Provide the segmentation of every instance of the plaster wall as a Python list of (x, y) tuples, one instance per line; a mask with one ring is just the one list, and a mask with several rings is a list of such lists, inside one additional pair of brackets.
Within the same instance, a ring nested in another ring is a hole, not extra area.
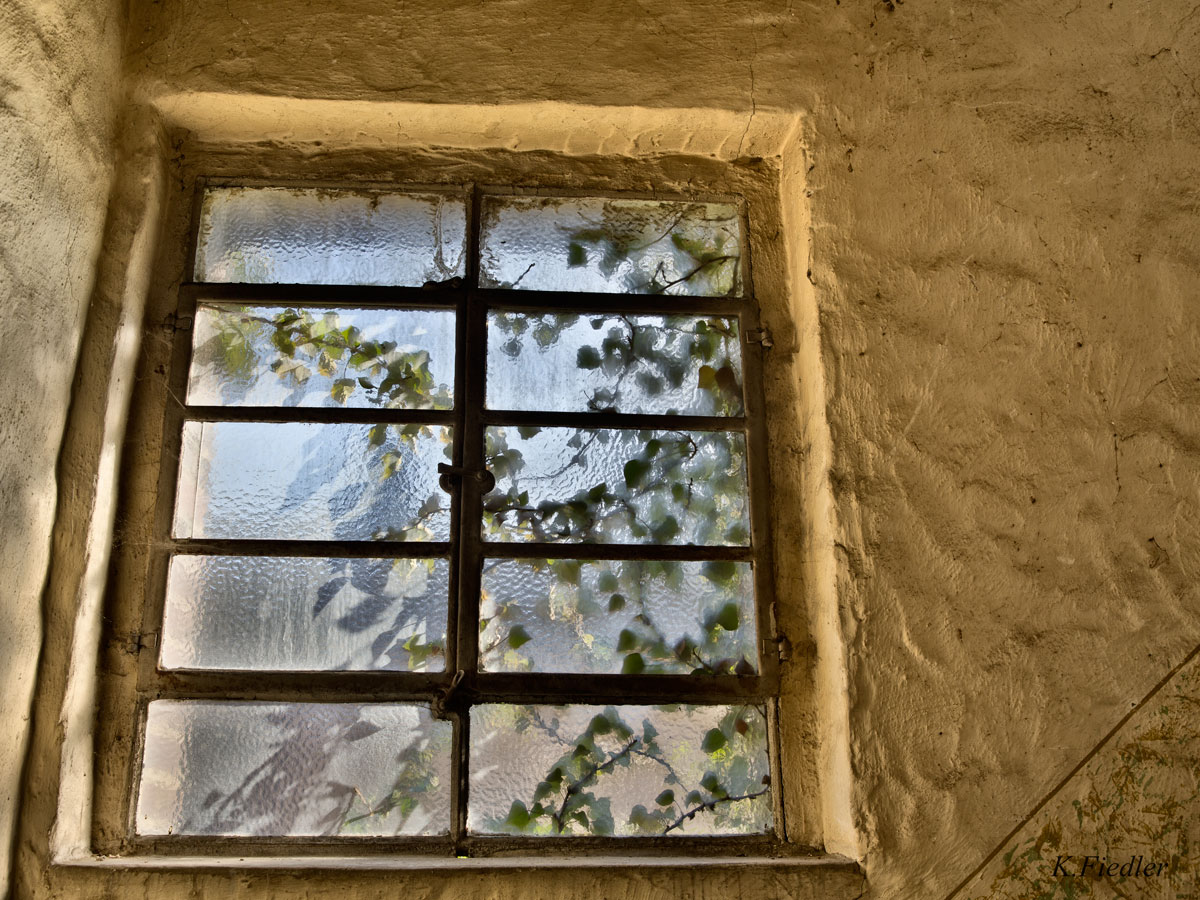
[(7, 337), (6, 361), (0, 368), (0, 507), (5, 515), (0, 535), (0, 570), (5, 584), (0, 592), (0, 816), (0, 896), (7, 885), (9, 853), (42, 628), (39, 598), (44, 584), (57, 494), (55, 469), (84, 314), (93, 282), (115, 156), (115, 122), (118, 115), (124, 8), (118, 0), (102, 2), (13, 0), (0, 8), (0, 332)]
[[(186, 4), (135, 3), (127, 42), (126, 75), (138, 101), (165, 111), (182, 96), (251, 104), (280, 99), (425, 104), (571, 104), (730, 111), (751, 129), (767, 113), (804, 113), (803, 178), (790, 179), (809, 258), (801, 267), (814, 314), (801, 322), (822, 356), (799, 364), (805, 384), (817, 383), (828, 429), (787, 450), (828, 472), (832, 501), (821, 528), (832, 546), (827, 571), (847, 652), (854, 817), (873, 897), (946, 897), (1200, 640), (1200, 333), (1196, 285), (1200, 283), (1200, 8), (1184, 0), (1048, 0), (908, 3), (853, 0), (638, 5), (505, 0), (485, 5), (416, 3), (200, 0)], [(542, 882), (542, 895), (704, 895), (704, 883), (636, 873)], [(154, 875), (135, 882), (147, 897), (232, 889), (229, 879)], [(656, 131), (652, 117), (611, 122), (614, 153), (652, 153)], [(480, 897), (536, 888), (533, 876), (505, 875), (462, 889)], [(745, 884), (749, 894), (807, 895), (792, 882), (770, 878)], [(546, 107), (531, 107), (530, 128), (554, 128)], [(264, 118), (281, 142), (297, 122)], [(270, 890), (260, 878), (235, 885), (248, 896)], [(723, 147), (729, 159), (753, 154), (752, 145)], [(403, 118), (393, 123), (397, 146), (408, 142)], [(527, 150), (519, 136), (504, 139), (509, 150)], [(275, 883), (300, 895), (301, 882)]]

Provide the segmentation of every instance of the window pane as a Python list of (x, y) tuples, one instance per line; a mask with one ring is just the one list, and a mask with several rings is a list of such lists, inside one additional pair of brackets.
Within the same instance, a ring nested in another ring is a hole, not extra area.
[(229, 187), (206, 190), (202, 204), (194, 279), (203, 282), (349, 284), (415, 286), (465, 275), (466, 206), (462, 199), (443, 195), (391, 193), (372, 190)]
[(763, 833), (772, 826), (765, 713), (755, 706), (525, 706), (495, 704), (474, 707), (471, 714), (471, 783), (467, 825), (472, 832), (535, 835), (710, 835)]
[(175, 516), (174, 537), (297, 540), (447, 540), (450, 502), (439, 486), (436, 465), (450, 458), (450, 429), (430, 426), (235, 422), (188, 422), (184, 425)]
[(741, 295), (740, 257), (741, 233), (737, 209), (733, 204), (590, 198), (490, 197), (483, 198), (480, 278), (482, 286), (537, 290), (712, 296)]
[(736, 432), (643, 431), (627, 429), (491, 428), (485, 434), (488, 466), (497, 479), (497, 486), (484, 500), (485, 537), (499, 541), (618, 542), (675, 544), (746, 545), (749, 539), (744, 436)]
[(149, 705), (136, 823), (139, 835), (350, 836), (444, 834), (449, 830), (451, 724), (433, 719), (427, 708), (410, 705), (222, 702), (159, 700)]
[(318, 671), (323, 670), (443, 670), (448, 593), (448, 563), (440, 559), (390, 559), (193, 556), (177, 556), (171, 560), (162, 638), (163, 668)]
[(741, 358), (737, 319), (714, 317), (703, 318), (675, 316), (494, 313), (489, 314), (487, 406), (494, 409), (570, 411), (613, 411), (625, 413), (712, 415), (741, 415), (743, 411)]
[(187, 403), (191, 405), (420, 408), (450, 409), (453, 403), (455, 321), (452, 311), (306, 308), (201, 304), (196, 311)]
[(751, 564), (727, 562), (531, 560), (492, 560), (483, 562), (480, 651), (481, 667), (488, 671), (512, 672), (752, 674), (757, 668), (755, 615)]

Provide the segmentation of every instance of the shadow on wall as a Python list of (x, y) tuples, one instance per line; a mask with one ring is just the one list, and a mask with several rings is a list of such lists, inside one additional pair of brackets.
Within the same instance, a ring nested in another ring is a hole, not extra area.
[(1068, 900), (1072, 898), (1197, 898), (1200, 894), (1197, 866), (1200, 862), (1200, 653), (1194, 652), (1187, 663), (1159, 688), (1069, 781), (1060, 788), (957, 897), (961, 900)]

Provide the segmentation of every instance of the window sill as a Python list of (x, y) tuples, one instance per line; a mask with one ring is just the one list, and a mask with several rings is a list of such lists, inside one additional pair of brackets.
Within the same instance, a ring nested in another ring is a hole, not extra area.
[(141, 855), (119, 856), (82, 855), (56, 859), (54, 865), (66, 868), (191, 871), (204, 870), (271, 870), (406, 871), (434, 870), (475, 871), (514, 869), (635, 869), (718, 868), (763, 869), (778, 871), (807, 870), (862, 877), (861, 864), (843, 856), (831, 854), (793, 857), (733, 856), (693, 857), (681, 856), (527, 856), (454, 858), (413, 855), (363, 856), (258, 856), (236, 857)]

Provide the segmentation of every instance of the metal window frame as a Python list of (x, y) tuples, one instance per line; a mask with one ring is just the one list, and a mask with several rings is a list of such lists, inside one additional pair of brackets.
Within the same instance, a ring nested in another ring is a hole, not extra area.
[[(769, 511), (767, 439), (762, 367), (764, 350), (749, 258), (749, 223), (740, 197), (462, 185), (458, 187), (220, 177), (196, 179), (186, 261), (188, 275), (194, 272), (203, 195), (211, 187), (291, 187), (422, 193), (464, 197), (467, 204), (467, 273), (462, 284), (421, 288), (350, 285), (181, 283), (176, 313), (164, 326), (174, 333), (162, 434), (160, 466), (154, 528), (158, 539), (150, 550), (140, 636), (136, 636), (138, 729), (129, 760), (125, 798), (126, 845), (135, 852), (214, 856), (312, 853), (489, 856), (552, 854), (655, 856), (665, 853), (788, 856), (812, 852), (784, 841), (777, 698), (780, 684)], [(483, 540), (481, 524), (483, 491), (475, 480), (463, 477), (452, 484), (450, 541), (417, 542), (176, 539), (171, 536), (183, 422), (188, 421), (419, 423), (453, 427), (453, 466), (481, 472), (485, 429), (488, 425), (722, 431), (744, 434), (751, 538), (746, 546), (487, 542)], [(438, 697), (454, 727), (449, 837), (314, 837), (138, 836), (135, 821), (147, 706), (154, 699), (205, 699), (316, 702), (434, 701)], [(686, 703), (751, 703), (766, 708), (774, 826), (761, 836), (531, 837), (469, 834), (466, 825), (471, 705), (488, 702), (623, 704)], [(440, 557), (449, 561), (449, 609), (444, 672), (283, 672), (159, 669), (158, 658), (170, 558), (191, 554), (397, 558)], [(478, 672), (479, 579), (484, 560), (499, 558), (610, 560), (748, 561), (752, 563), (758, 643), (758, 673), (749, 676), (528, 674)], [(454, 406), (451, 410), (403, 410), (186, 406), (195, 310), (201, 301), (356, 309), (442, 309), (455, 312), (456, 342)], [(645, 415), (602, 412), (572, 413), (485, 409), (487, 314), (492, 311), (715, 315), (738, 319), (742, 358), (744, 415), (738, 417)], [(539, 196), (733, 203), (738, 209), (741, 228), (740, 297), (538, 291), (477, 287), (482, 198), (486, 196)]]

